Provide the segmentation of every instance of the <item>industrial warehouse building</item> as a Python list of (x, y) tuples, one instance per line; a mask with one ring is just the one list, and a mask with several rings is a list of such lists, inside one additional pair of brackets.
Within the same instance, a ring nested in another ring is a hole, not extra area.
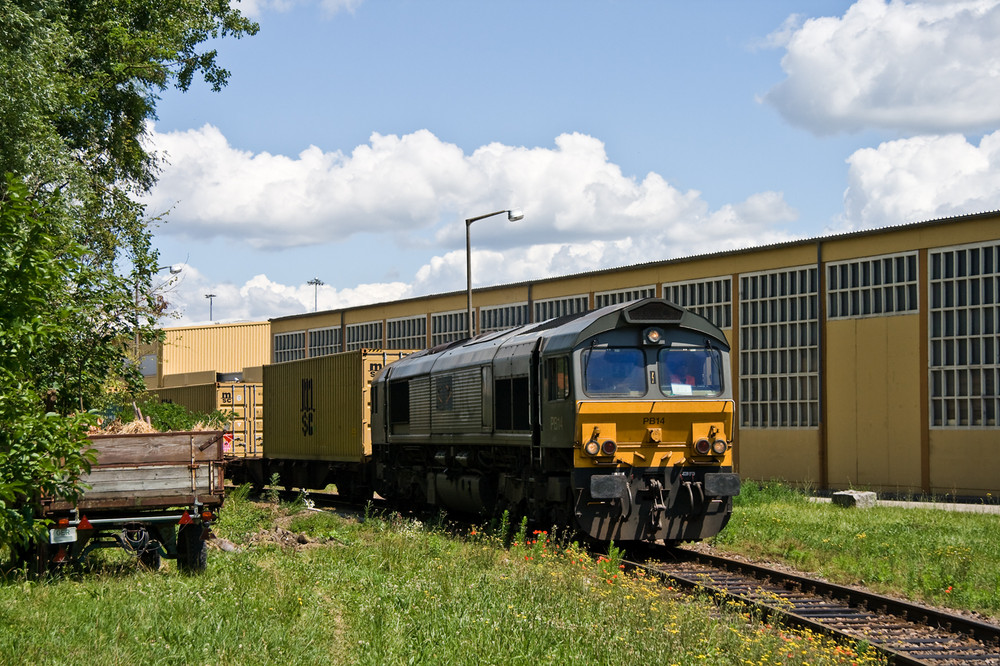
[[(1000, 278), (1000, 214), (988, 213), (625, 267), (474, 290), (473, 297), (475, 332), (486, 332), (648, 296), (662, 297), (700, 313), (724, 330), (733, 348), (734, 391), (738, 405), (737, 466), (744, 479), (780, 479), (824, 489), (862, 488), (893, 492), (980, 496), (1000, 493)], [(362, 348), (415, 349), (464, 338), (468, 329), (465, 291), (380, 304), (277, 318), (268, 323), (167, 329), (168, 341), (157, 356), (155, 386), (178, 385), (177, 373), (221, 372)], [(270, 344), (244, 341), (266, 335)], [(170, 338), (186, 340), (175, 348)]]

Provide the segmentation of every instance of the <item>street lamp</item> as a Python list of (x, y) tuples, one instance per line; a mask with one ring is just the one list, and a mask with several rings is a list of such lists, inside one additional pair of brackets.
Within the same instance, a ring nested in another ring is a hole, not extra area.
[(470, 226), (473, 222), (507, 212), (508, 221), (517, 221), (523, 219), (523, 212), (519, 209), (510, 209), (508, 210), (502, 210), (471, 218), (465, 219), (466, 229), (467, 278), (467, 299), (468, 337), (473, 338), (472, 295), (471, 254)]
[[(136, 326), (134, 335), (136, 351), (137, 355), (140, 345), (139, 320), (140, 316), (140, 305), (139, 282), (138, 274), (136, 276), (134, 286), (134, 297), (136, 317)], [(183, 271), (183, 264), (175, 264), (177, 265), (161, 266), (155, 267), (152, 272), (152, 276), (163, 270), (169, 269), (170, 275), (176, 275)], [(156, 288), (161, 287), (168, 283), (163, 283)]]
[(308, 281), (307, 284), (314, 286), (314, 311), (318, 312), (318, 287), (324, 285), (325, 283), (317, 277)]
[(210, 322), (213, 321), (213, 300), (216, 294), (212, 293), (208, 293), (210, 294), (205, 294), (205, 298), (209, 299), (210, 305)]

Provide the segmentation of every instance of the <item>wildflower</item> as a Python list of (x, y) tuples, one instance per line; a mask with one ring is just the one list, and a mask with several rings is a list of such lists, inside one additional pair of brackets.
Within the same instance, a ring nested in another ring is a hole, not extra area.
[(947, 594), (949, 594), (952, 592), (953, 588), (953, 587), (949, 585), (945, 590), (946, 595)]

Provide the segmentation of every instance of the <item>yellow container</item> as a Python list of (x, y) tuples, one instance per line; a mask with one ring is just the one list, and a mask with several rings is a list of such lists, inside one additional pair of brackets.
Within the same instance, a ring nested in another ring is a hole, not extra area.
[(364, 349), (264, 366), (264, 420), (267, 424), (268, 434), (264, 457), (270, 459), (308, 460), (338, 462), (364, 462), (371, 454), (370, 384), (375, 375), (385, 365), (410, 353), (405, 350), (380, 351)]
[(171, 402), (183, 405), (192, 411), (208, 413), (218, 410), (232, 414), (231, 419), (223, 426), (227, 433), (223, 446), (226, 457), (258, 457), (262, 455), (263, 432), (263, 387), (262, 383), (232, 382), (213, 382), (213, 383), (157, 389), (152, 391), (163, 402)]

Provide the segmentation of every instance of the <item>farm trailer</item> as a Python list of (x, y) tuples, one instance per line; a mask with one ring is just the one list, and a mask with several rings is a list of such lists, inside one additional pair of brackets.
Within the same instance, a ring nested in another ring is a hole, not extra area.
[(39, 573), (53, 565), (82, 562), (94, 549), (119, 547), (135, 555), (142, 564), (153, 569), (159, 568), (161, 558), (176, 559), (179, 569), (191, 572), (203, 571), (206, 566), (209, 528), (224, 500), (223, 430), (117, 435), (91, 435), (89, 441), (98, 458), (89, 473), (80, 477), (85, 489), (78, 501), (70, 502), (57, 498), (42, 499), (42, 516), (52, 520), (47, 541), (40, 543), (32, 559)]

